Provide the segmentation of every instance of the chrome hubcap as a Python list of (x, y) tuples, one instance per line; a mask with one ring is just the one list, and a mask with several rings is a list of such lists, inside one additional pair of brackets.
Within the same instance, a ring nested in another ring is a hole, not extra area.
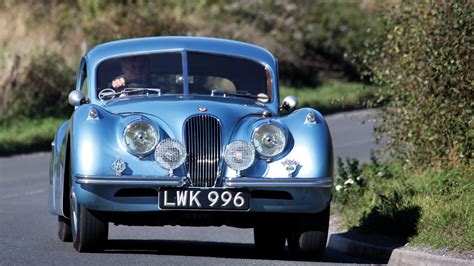
[(78, 214), (78, 206), (75, 194), (74, 192), (71, 193), (72, 217), (72, 221), (74, 229), (73, 231), (74, 237), (77, 235), (78, 221), (77, 212)]

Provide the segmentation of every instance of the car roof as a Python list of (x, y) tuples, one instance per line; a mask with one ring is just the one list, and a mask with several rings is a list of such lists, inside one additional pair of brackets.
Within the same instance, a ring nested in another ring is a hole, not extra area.
[(256, 45), (237, 41), (216, 38), (198, 37), (152, 37), (129, 39), (110, 42), (98, 45), (89, 51), (85, 56), (90, 67), (94, 68), (104, 60), (110, 58), (135, 54), (139, 54), (168, 51), (180, 51), (184, 50), (223, 54), (248, 58), (267, 65), (274, 69), (276, 65), (276, 60), (272, 54), (267, 50)]
[[(276, 113), (278, 112), (279, 97), (278, 90), (278, 80), (277, 59), (267, 50), (259, 46), (247, 43), (236, 41), (216, 38), (200, 37), (192, 37), (186, 36), (182, 37), (172, 36), (164, 37), (152, 37), (128, 39), (110, 42), (98, 45), (90, 50), (85, 56), (85, 62), (87, 62), (87, 67), (89, 75), (89, 86), (91, 95), (96, 95), (96, 70), (100, 63), (108, 59), (125, 56), (172, 51), (193, 51), (226, 55), (240, 57), (255, 61), (268, 67), (271, 74), (274, 79), (273, 86), (273, 101), (266, 104), (270, 109)], [(95, 97), (90, 97), (92, 103), (101, 105), (102, 103)]]

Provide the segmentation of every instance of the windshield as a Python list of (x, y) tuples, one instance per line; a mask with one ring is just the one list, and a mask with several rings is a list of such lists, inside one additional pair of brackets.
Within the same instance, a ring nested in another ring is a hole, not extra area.
[[(169, 94), (184, 94), (185, 90), (183, 73), (181, 52), (172, 52), (120, 57), (107, 60), (99, 65), (97, 75), (97, 97), (104, 101), (116, 98), (137, 96), (159, 96)], [(205, 95), (215, 97), (241, 97), (258, 99), (266, 102), (271, 100), (272, 91), (269, 73), (262, 64), (246, 59), (228, 56), (194, 52), (187, 52), (188, 91), (190, 95)]]
[(264, 66), (256, 62), (241, 58), (203, 53), (193, 52), (188, 53), (189, 91), (190, 94), (225, 95), (240, 97), (248, 96), (256, 98), (260, 94), (264, 94), (268, 97), (271, 97), (271, 86), (267, 86), (266, 75), (266, 71)]

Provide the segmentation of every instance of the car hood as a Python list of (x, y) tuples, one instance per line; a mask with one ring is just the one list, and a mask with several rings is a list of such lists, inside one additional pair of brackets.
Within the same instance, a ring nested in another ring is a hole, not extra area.
[(170, 129), (172, 134), (176, 134), (179, 139), (185, 120), (189, 117), (195, 115), (210, 115), (214, 116), (220, 120), (224, 130), (227, 134), (234, 130), (241, 120), (246, 117), (261, 117), (264, 111), (270, 111), (265, 105), (252, 100), (227, 98), (191, 97), (164, 96), (160, 97), (120, 100), (109, 103), (103, 107), (110, 112), (124, 116), (135, 114), (144, 115), (148, 117), (154, 117), (159, 120), (159, 124), (164, 125)]

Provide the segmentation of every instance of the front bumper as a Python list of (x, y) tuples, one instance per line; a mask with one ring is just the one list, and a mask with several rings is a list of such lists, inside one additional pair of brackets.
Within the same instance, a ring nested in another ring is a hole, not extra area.
[[(187, 185), (186, 177), (152, 177), (124, 176), (120, 177), (114, 176), (93, 176), (77, 175), (75, 179), (74, 191), (79, 203), (88, 209), (101, 211), (124, 212), (166, 212), (171, 210), (161, 210), (158, 203), (160, 187), (182, 187)], [(241, 178), (226, 178), (223, 183), (223, 188), (247, 188), (251, 194), (248, 212), (275, 213), (316, 213), (322, 211), (329, 205), (331, 198), (331, 188), (333, 181), (331, 177), (313, 178), (288, 178), (239, 177)], [(127, 189), (147, 189), (155, 194), (143, 196), (118, 196), (119, 192)], [(266, 197), (265, 195), (278, 195), (283, 193), (290, 196), (285, 198)], [(195, 210), (199, 212), (215, 212), (220, 210)]]
[[(284, 178), (240, 177), (238, 178), (228, 178), (224, 180), (224, 188), (304, 188), (312, 188), (331, 187), (333, 182), (332, 177), (314, 178)], [(180, 177), (121, 177), (81, 176), (77, 176), (75, 181), (77, 184), (92, 185), (110, 185), (133, 186), (171, 186), (180, 187), (186, 185), (186, 177)]]

